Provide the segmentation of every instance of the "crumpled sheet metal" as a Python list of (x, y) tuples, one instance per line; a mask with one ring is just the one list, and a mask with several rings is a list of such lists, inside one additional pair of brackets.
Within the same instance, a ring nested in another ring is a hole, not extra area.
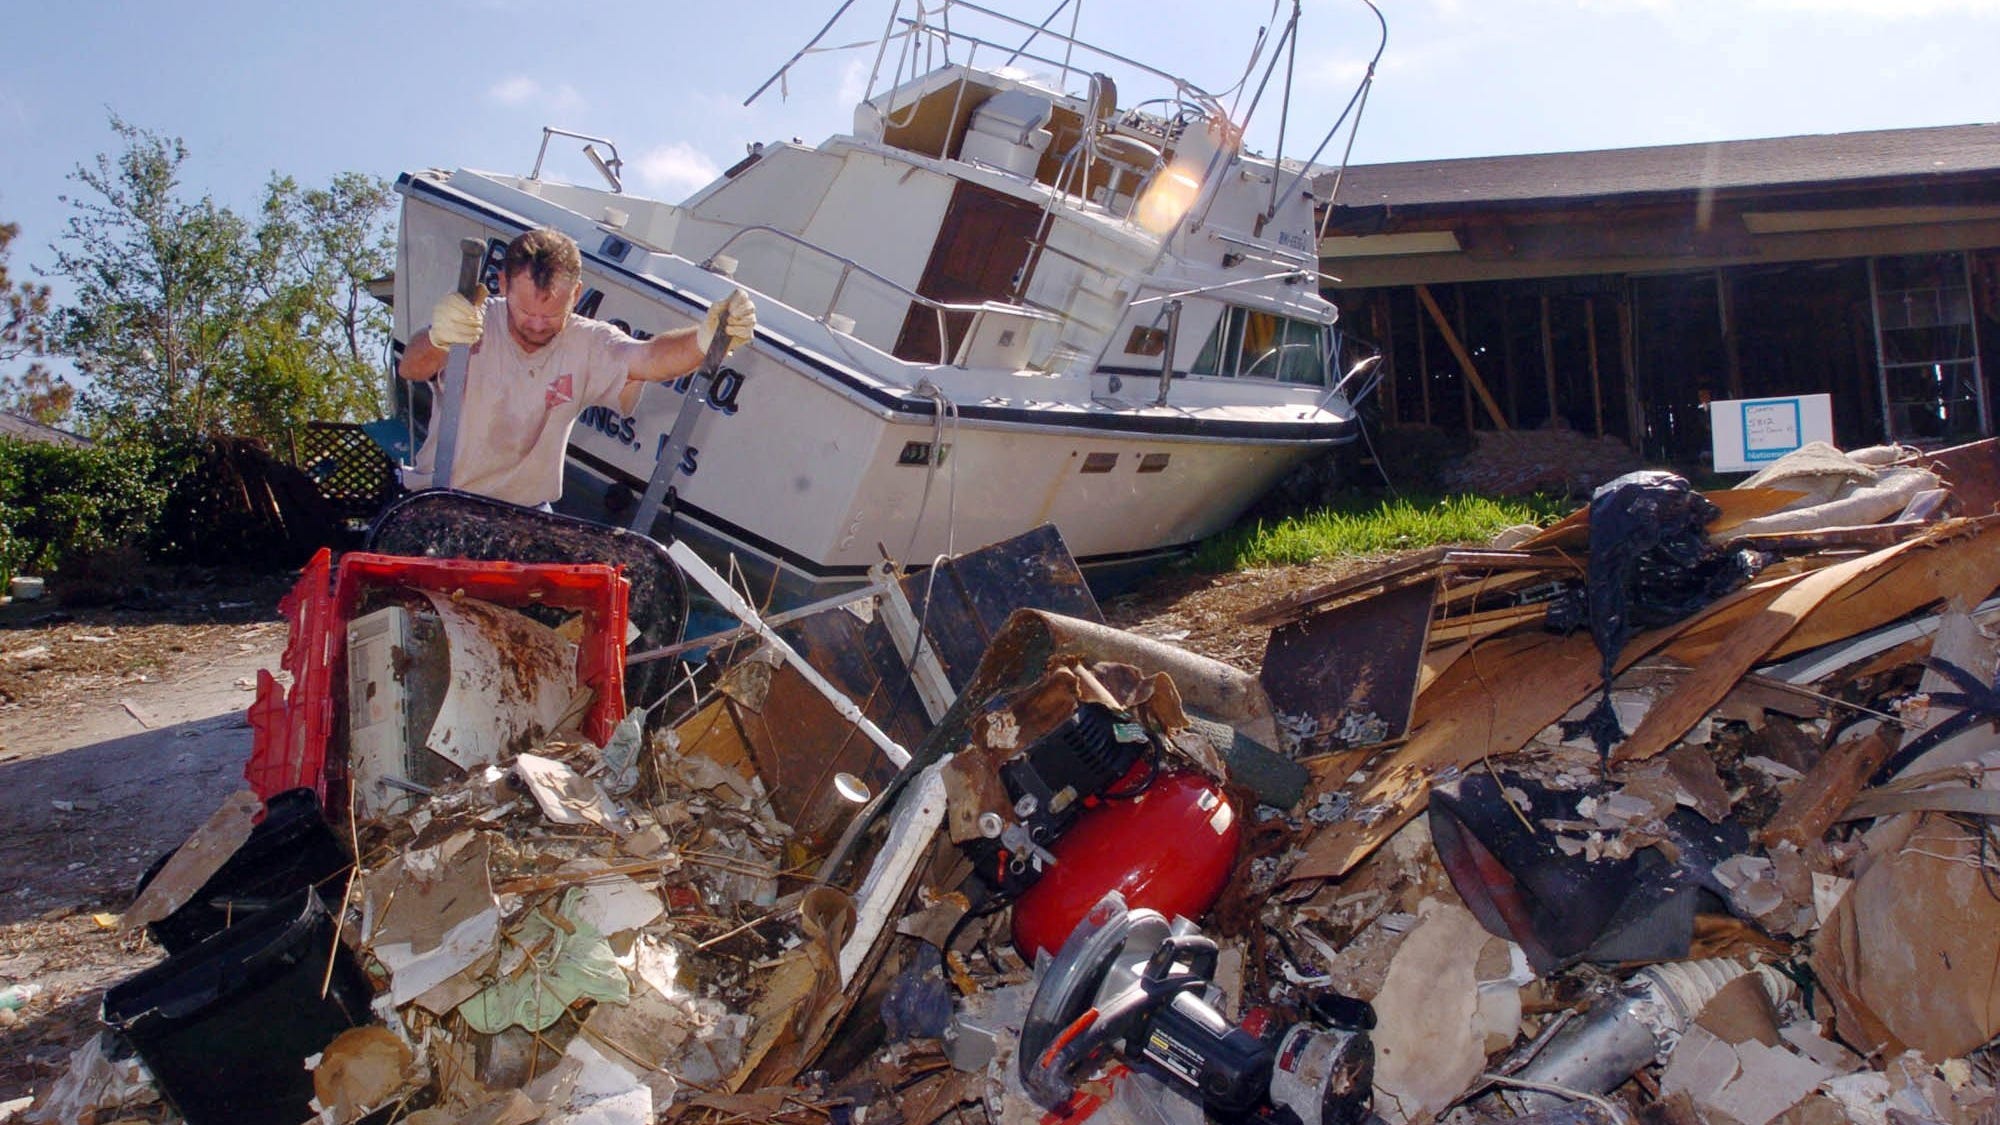
[(1276, 627), (1269, 636), (1258, 679), (1303, 752), (1331, 751), (1392, 741), (1406, 734), (1414, 708), (1439, 580), (1436, 576)]

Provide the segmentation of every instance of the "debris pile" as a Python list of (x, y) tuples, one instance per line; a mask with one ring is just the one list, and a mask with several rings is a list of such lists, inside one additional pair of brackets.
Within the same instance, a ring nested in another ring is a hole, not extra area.
[[(106, 995), (107, 1038), (86, 1049), (28, 1119), (69, 1123), (160, 1095), (190, 1121), (637, 1122), (659, 1121), (1452, 1121), (1981, 1122), (1996, 1116), (1994, 964), (1999, 964), (2000, 664), (1989, 623), (2000, 614), (2000, 446), (1990, 442), (1923, 456), (1809, 450), (1741, 489), (1701, 493), (1662, 473), (1614, 479), (1569, 521), (1486, 548), (1429, 550), (1255, 611), (1269, 644), (1256, 674), (1103, 625), (1074, 565), (1047, 529), (905, 577), (883, 570), (852, 599), (744, 627), (678, 695), (627, 701), (601, 660), (515, 658), (536, 628), (583, 647), (621, 631), (526, 591), (491, 613), (425, 568), (359, 561), (370, 590), (317, 570), (348, 644), (337, 676), (297, 665), (290, 689), (268, 688), (260, 782), (157, 868), (126, 920), (169, 946), (169, 960)], [(435, 628), (400, 625), (386, 675), (360, 676), (361, 620), (392, 605)], [(322, 687), (336, 706), (320, 757), (294, 739)], [(448, 623), (502, 614), (528, 622), (478, 633)]]

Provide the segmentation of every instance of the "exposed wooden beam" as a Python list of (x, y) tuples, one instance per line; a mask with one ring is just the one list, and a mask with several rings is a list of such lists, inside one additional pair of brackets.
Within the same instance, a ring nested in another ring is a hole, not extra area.
[(1551, 297), (1544, 292), (1539, 298), (1539, 327), (1545, 389), (1546, 410), (1545, 423), (1552, 428), (1558, 413), (1558, 392), (1551, 319)]
[(1425, 426), (1433, 424), (1431, 400), (1430, 373), (1428, 365), (1428, 335), (1424, 330), (1422, 310), (1417, 310), (1415, 321), (1422, 413), (1421, 420)]
[(1632, 288), (1629, 279), (1621, 290), (1618, 308), (1618, 322), (1620, 346), (1620, 359), (1624, 380), (1627, 421), (1627, 443), (1635, 453), (1644, 456), (1644, 416), (1637, 375), (1632, 302)]
[[(1456, 334), (1461, 341), (1468, 337), (1465, 290), (1463, 286), (1454, 286), (1456, 310)], [(1462, 410), (1468, 432), (1475, 428), (1472, 423), (1474, 415), (1470, 380), (1461, 379)]]
[(1590, 372), (1595, 436), (1601, 439), (1604, 435), (1603, 402), (1595, 310), (1595, 295), (1585, 297), (1585, 313), (1589, 368)]
[(1713, 274), (1717, 298), (1722, 347), (1724, 351), (1726, 387), (1730, 399), (1741, 399), (1745, 397), (1742, 367), (1739, 347), (1738, 318), (1735, 306), (1733, 284), (1726, 270), (1718, 267)]
[(1475, 365), (1426, 285), (1419, 284), (1414, 287), (1419, 300), (1430, 314), (1440, 333), (1460, 365), (1461, 371), (1477, 394), (1497, 429), (1503, 431), (1509, 430), (1510, 426), (1478, 373)]

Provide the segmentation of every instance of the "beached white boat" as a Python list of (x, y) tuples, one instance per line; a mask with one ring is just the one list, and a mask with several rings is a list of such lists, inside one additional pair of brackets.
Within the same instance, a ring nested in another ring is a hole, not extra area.
[[(859, 580), (884, 552), (917, 565), (1053, 522), (1086, 569), (1159, 557), (1221, 530), (1298, 461), (1354, 435), (1334, 307), (1320, 296), (1309, 180), (1241, 148), (1242, 129), (1216, 97), (1179, 78), (961, 0), (938, 0), (891, 25), (876, 70), (892, 75), (857, 106), (852, 132), (812, 146), (771, 142), (678, 205), (622, 192), (610, 142), (587, 137), (607, 182), (587, 187), (527, 176), (468, 170), (406, 174), (394, 306), (399, 347), (456, 277), (461, 238), (486, 239), (492, 257), (519, 231), (541, 224), (572, 234), (583, 251), (586, 287), (578, 311), (646, 333), (686, 326), (738, 284), (757, 300), (758, 338), (731, 357), (679, 469), (676, 534), (777, 576), (789, 597)], [(684, 385), (649, 387), (632, 417), (594, 407), (578, 422), (562, 508), (627, 523), (688, 390)], [(1117, 83), (1144, 96), (1121, 103)]]

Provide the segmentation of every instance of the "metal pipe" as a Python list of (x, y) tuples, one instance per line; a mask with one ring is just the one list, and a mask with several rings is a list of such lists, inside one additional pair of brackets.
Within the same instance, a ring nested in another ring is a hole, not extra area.
[(897, 767), (907, 765), (911, 755), (869, 719), (848, 697), (832, 684), (760, 618), (756, 610), (719, 574), (703, 560), (682, 540), (677, 539), (666, 547), (670, 558), (726, 611), (746, 624), (785, 659), (808, 683), (831, 703), (839, 714), (858, 729)]
[(1182, 302), (1176, 299), (1167, 301), (1164, 306), (1167, 324), (1167, 332), (1157, 395), (1154, 406), (1165, 406), (1168, 400), (1173, 374), (1173, 363), (1176, 352)]

